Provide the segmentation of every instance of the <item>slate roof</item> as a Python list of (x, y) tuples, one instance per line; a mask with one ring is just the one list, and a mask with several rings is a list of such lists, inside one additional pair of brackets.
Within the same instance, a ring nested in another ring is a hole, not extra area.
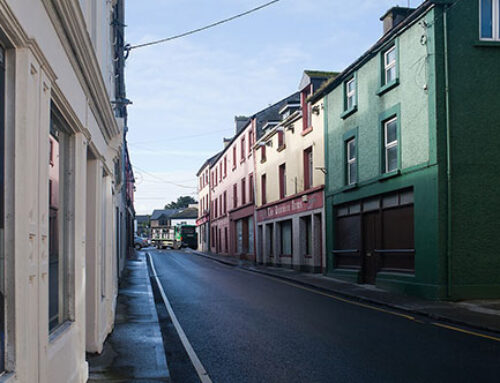
[(157, 209), (159, 210), (154, 210), (151, 216), (151, 220), (157, 220), (164, 216), (167, 218), (169, 218), (174, 214), (178, 213), (181, 210), (179, 209)]
[(198, 216), (198, 209), (196, 208), (187, 208), (182, 210), (177, 213), (170, 216), (171, 219), (182, 219), (180, 218), (190, 219), (197, 218)]
[(148, 215), (136, 215), (135, 218), (138, 224), (149, 223), (150, 219), (150, 216)]

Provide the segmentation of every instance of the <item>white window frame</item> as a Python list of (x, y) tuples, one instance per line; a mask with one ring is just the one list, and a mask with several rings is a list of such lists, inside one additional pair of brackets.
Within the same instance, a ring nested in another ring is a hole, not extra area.
[[(389, 165), (388, 156), (389, 149), (393, 148), (394, 147), (398, 147), (398, 143), (397, 132), (396, 133), (396, 138), (394, 141), (388, 142), (387, 139), (388, 135), (387, 134), (387, 128), (390, 123), (395, 122), (396, 122), (396, 129), (399, 129), (398, 124), (398, 117), (396, 116), (384, 122), (384, 140), (385, 162), (385, 173), (388, 173), (398, 169), (389, 170), (388, 165)], [(399, 147), (398, 150), (399, 152)]]
[(350, 167), (350, 165), (355, 164), (357, 160), (356, 152), (355, 150), (354, 155), (352, 159), (349, 157), (351, 157), (350, 144), (352, 142), (354, 142), (355, 148), (357, 144), (355, 136), (352, 138), (346, 141), (346, 148), (347, 178), (347, 185), (352, 185), (354, 184), (358, 181), (350, 178), (352, 178)]
[[(395, 45), (391, 47), (391, 48), (384, 52), (384, 85), (385, 85), (389, 84), (388, 79), (388, 72), (392, 69), (394, 68), (395, 70), (397, 72), (396, 66), (397, 61), (396, 52), (396, 47)], [(394, 60), (390, 62), (387, 62), (388, 58), (388, 57), (391, 52), (394, 52)], [(395, 74), (395, 79), (397, 77), (397, 73)], [(396, 79), (392, 80), (393, 81)]]
[(480, 40), (485, 41), (500, 41), (500, 0), (492, 0), (492, 37), (482, 37), (482, 22), (483, 24), (482, 15), (482, 0), (479, 0), (479, 34)]
[[(356, 104), (355, 95), (356, 97), (356, 86), (355, 79), (354, 77), (352, 78), (346, 82), (346, 110), (351, 110)], [(352, 91), (349, 91), (350, 84), (353, 84), (353, 88)], [(352, 100), (351, 104), (350, 100)]]

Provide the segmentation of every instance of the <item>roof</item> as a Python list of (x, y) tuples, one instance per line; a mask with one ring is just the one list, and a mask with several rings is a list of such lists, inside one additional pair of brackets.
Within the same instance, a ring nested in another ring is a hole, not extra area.
[(417, 8), (407, 18), (384, 35), (366, 52), (352, 64), (337, 76), (326, 81), (313, 95), (309, 97), (309, 101), (314, 103), (329, 93), (345, 81), (345, 79), (362, 66), (368, 61), (375, 56), (384, 45), (390, 41), (396, 36), (402, 33), (406, 27), (412, 24), (422, 15), (428, 11), (434, 5), (443, 2), (440, 0), (426, 0)]
[(198, 171), (196, 175), (198, 177), (206, 166), (211, 166), (216, 162), (218, 158), (222, 153), (222, 151), (207, 159), (206, 161), (205, 161)]
[(329, 79), (337, 76), (340, 72), (323, 71), (313, 70), (304, 70), (299, 86), (299, 90), (303, 90), (307, 85), (313, 84), (313, 88), (316, 89), (324, 82)]
[(256, 121), (256, 141), (262, 136), (262, 127), (269, 121), (279, 121), (281, 118), (279, 111), (285, 104), (292, 102), (300, 102), (300, 92), (296, 92), (289, 96), (288, 96), (272, 105), (271, 105), (249, 117), (248, 118), (248, 123), (238, 132), (218, 155), (216, 159), (210, 165), (211, 168), (223, 154), (227, 151), (231, 144), (235, 142), (244, 130), (252, 121), (254, 118)]
[(196, 208), (186, 208), (170, 216), (171, 219), (181, 219), (179, 218), (191, 219), (198, 218), (198, 209)]
[(148, 215), (136, 215), (135, 218), (138, 224), (147, 223), (149, 223), (150, 220), (150, 216)]
[(169, 218), (180, 211), (180, 209), (157, 209), (159, 210), (154, 210), (151, 216), (151, 220), (157, 220), (164, 216), (164, 217)]

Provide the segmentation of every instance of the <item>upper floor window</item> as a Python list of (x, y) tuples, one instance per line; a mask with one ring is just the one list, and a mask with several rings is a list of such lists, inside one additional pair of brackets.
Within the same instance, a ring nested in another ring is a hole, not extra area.
[(347, 81), (345, 91), (346, 89), (346, 110), (350, 110), (354, 108), (355, 104), (356, 88), (355, 79), (354, 77)]
[(224, 157), (224, 179), (227, 175), (227, 157)]
[(277, 134), (278, 140), (278, 148), (276, 149), (280, 150), (284, 148), (285, 146), (285, 139), (284, 128), (280, 127), (279, 126)]
[(346, 185), (354, 185), (357, 181), (357, 162), (356, 139), (355, 137), (346, 142)]
[(313, 164), (312, 147), (307, 148), (309, 149), (304, 150), (303, 160), (304, 162), (304, 189), (306, 190), (311, 188), (313, 184)]
[(233, 170), (236, 169), (237, 163), (237, 156), (236, 151), (237, 153), (236, 143), (235, 146), (233, 148), (233, 166), (232, 168)]
[(244, 136), (241, 140), (241, 160), (244, 160), (245, 158), (245, 138)]
[(388, 173), (398, 170), (398, 121), (397, 116), (391, 119), (384, 122), (384, 152), (385, 172)]
[(312, 106), (310, 102), (307, 102), (307, 98), (309, 97), (312, 92), (312, 85), (308, 86), (302, 90), (301, 95), (301, 104), (302, 112), (303, 126), (303, 130), (305, 130), (309, 129), (312, 125)]
[(233, 208), (236, 208), (238, 205), (238, 191), (237, 184), (234, 184), (233, 187)]
[(493, 40), (500, 41), (500, 0), (480, 0), (480, 38), (486, 40)]
[(246, 180), (244, 177), (241, 181), (241, 201), (242, 205), (245, 205), (246, 203)]
[(396, 72), (396, 46), (394, 45), (384, 53), (384, 85), (390, 84), (396, 80), (397, 73)]
[(280, 198), (282, 199), (286, 197), (286, 166), (287, 165), (283, 164), (279, 166), (279, 190)]
[(265, 162), (266, 160), (266, 145), (262, 145), (264, 146), (261, 146), (261, 163)]
[(254, 187), (253, 174), (250, 174), (249, 177), (249, 202), (254, 202)]
[(261, 177), (261, 200), (262, 204), (266, 204), (267, 202), (267, 181), (266, 176), (264, 173)]

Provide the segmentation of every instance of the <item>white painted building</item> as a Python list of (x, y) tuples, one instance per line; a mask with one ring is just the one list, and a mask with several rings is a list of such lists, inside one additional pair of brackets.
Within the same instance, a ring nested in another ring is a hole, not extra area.
[(115, 99), (116, 39), (113, 20), (123, 0), (0, 0), (0, 167), (1, 171), (0, 248), (0, 364), (3, 371), (0, 382), (47, 383), (86, 382), (89, 369), (85, 357), (86, 352), (100, 352), (106, 337), (113, 328), (119, 269), (123, 266), (126, 250), (123, 217), (124, 208), (122, 188), (125, 180), (122, 174), (123, 138), (125, 120), (113, 108)]

